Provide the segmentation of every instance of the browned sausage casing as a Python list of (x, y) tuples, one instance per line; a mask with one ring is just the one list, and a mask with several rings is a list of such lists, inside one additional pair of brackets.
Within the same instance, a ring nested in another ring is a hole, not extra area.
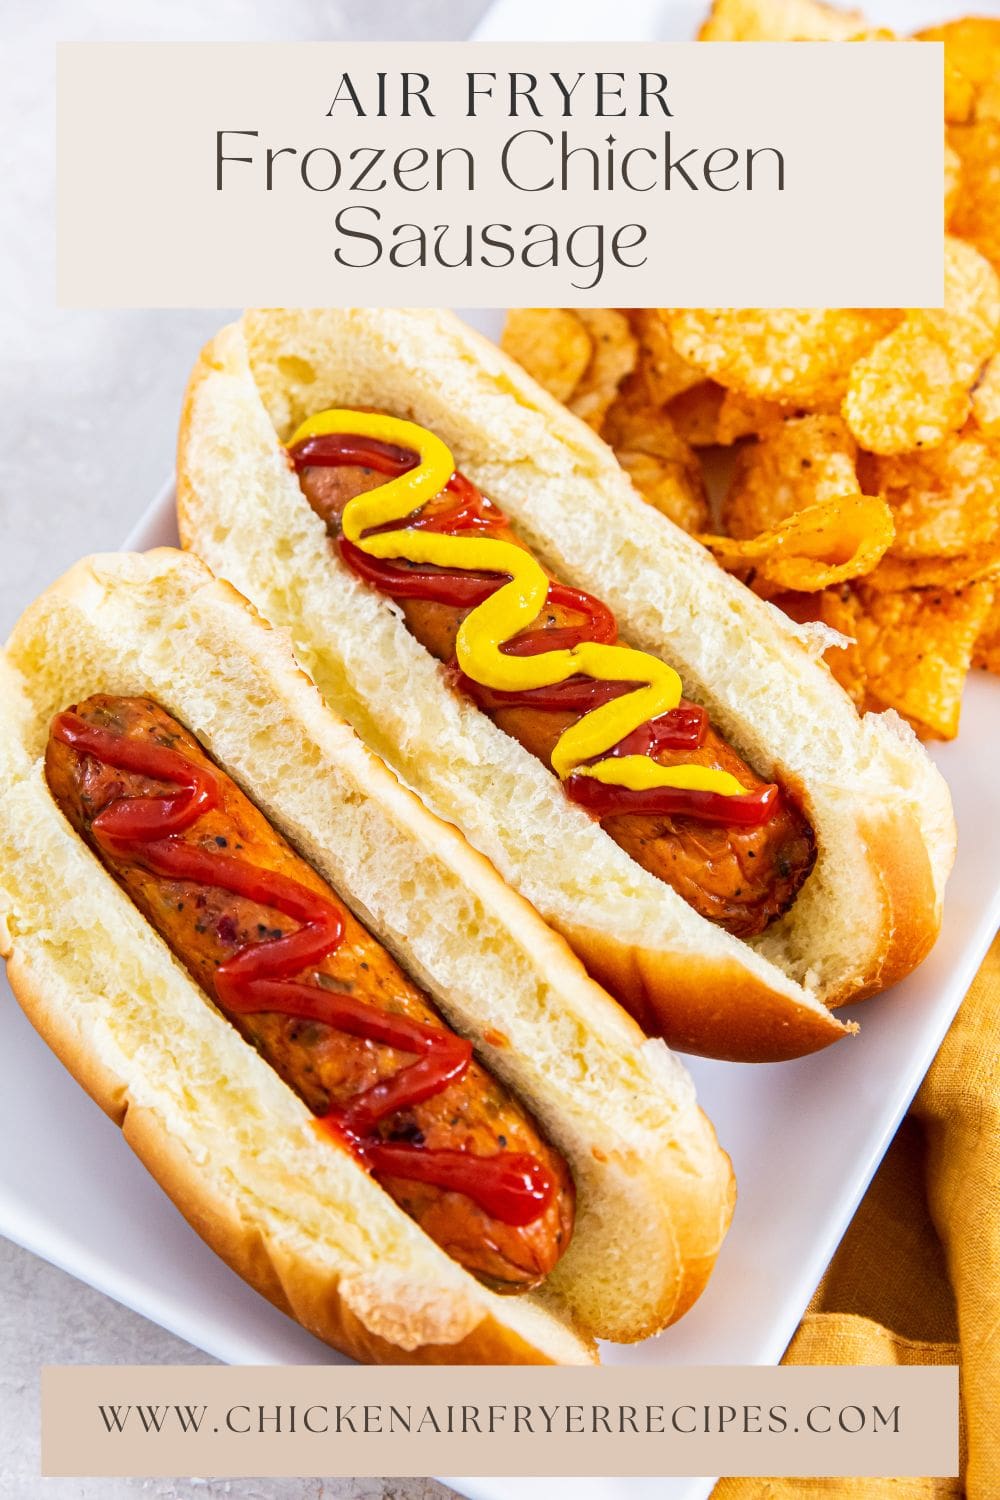
[[(467, 1269), (500, 1290), (521, 1290), (541, 1282), (565, 1250), (573, 1229), (574, 1185), (566, 1164), (504, 1087), (474, 1059), (464, 1074), (432, 1098), (389, 1116), (380, 1127), (381, 1138), (489, 1156), (505, 1148), (539, 1158), (556, 1189), (543, 1215), (527, 1226), (515, 1227), (495, 1220), (465, 1195), (413, 1181), (381, 1177), (382, 1185), (431, 1238)], [(48, 785), (59, 807), (203, 989), (218, 1004), (215, 969), (244, 945), (276, 938), (295, 928), (295, 920), (221, 889), (153, 874), (136, 858), (107, 854), (96, 842), (90, 827), (102, 809), (121, 797), (156, 795), (168, 789), (162, 783), (105, 765), (51, 737), (45, 754)], [(378, 1008), (442, 1027), (443, 1022), (425, 995), (221, 769), (213, 766), (222, 793), (217, 807), (203, 814), (180, 838), (209, 850), (223, 849), (258, 868), (281, 872), (332, 902), (344, 913), (344, 938), (337, 950), (301, 976)], [(272, 1013), (227, 1015), (230, 1020), (317, 1116), (344, 1105), (367, 1087), (412, 1062), (412, 1057), (381, 1044), (350, 1036), (323, 1023)], [(193, 736), (153, 701), (96, 695), (74, 709), (85, 721), (115, 734), (151, 738), (203, 765), (212, 763)]]
[[(767, 823), (755, 828), (728, 827), (678, 815), (620, 814), (601, 819), (601, 826), (638, 864), (670, 885), (700, 914), (743, 939), (758, 934), (790, 906), (815, 861), (815, 842), (810, 825), (785, 792), (777, 810)], [(385, 482), (384, 475), (363, 467), (304, 466), (299, 476), (304, 495), (335, 538), (340, 532), (340, 515), (350, 499)], [(580, 714), (545, 711), (534, 707), (506, 706), (482, 709), (504, 730), (544, 763), (551, 765), (551, 754), (561, 734)], [(431, 601), (399, 599), (408, 628), (426, 649), (443, 662), (453, 658), (456, 634), (468, 610)], [(655, 758), (662, 764), (695, 763), (730, 772), (751, 792), (766, 784), (709, 725), (702, 745), (696, 750), (660, 751)], [(579, 617), (550, 604), (533, 629), (579, 624)], [(505, 522), (490, 530), (490, 536), (522, 546), (526, 545)]]

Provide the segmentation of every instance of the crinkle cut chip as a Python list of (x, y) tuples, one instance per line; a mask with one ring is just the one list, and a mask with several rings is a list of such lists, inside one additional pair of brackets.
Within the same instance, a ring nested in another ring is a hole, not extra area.
[(821, 501), (795, 513), (759, 535), (744, 541), (712, 534), (699, 537), (726, 570), (734, 573), (766, 599), (787, 591), (818, 592), (846, 580), (859, 577), (875, 568), (890, 544), (894, 533), (890, 509), (880, 497), (854, 494)]
[(607, 412), (617, 396), (620, 385), (635, 367), (638, 354), (638, 345), (625, 314), (611, 308), (580, 308), (575, 313), (591, 339), (591, 358), (567, 404), (575, 414), (599, 432)]
[(984, 580), (954, 591), (930, 588), (878, 593), (864, 581), (823, 595), (820, 616), (823, 623), (854, 639), (846, 649), (832, 649), (825, 657), (833, 673), (863, 711), (897, 710), (923, 738), (952, 739), (958, 732), (962, 692), (977, 640), (989, 615), (994, 596), (994, 581)]
[(973, 416), (976, 426), (983, 434), (992, 439), (1000, 439), (1000, 355), (995, 355), (985, 367), (972, 393)]
[(664, 309), (675, 346), (685, 360), (701, 369), (704, 375), (741, 394), (806, 409), (835, 410), (847, 388), (852, 366), (899, 322), (901, 314), (891, 309)]
[(711, 10), (697, 35), (700, 41), (849, 41), (867, 26), (862, 12), (825, 4), (818, 0), (714, 0)]
[(748, 444), (739, 452), (721, 514), (725, 528), (735, 538), (751, 538), (815, 503), (861, 494), (856, 469), (857, 445), (842, 419), (836, 415), (814, 414), (777, 423), (754, 444)]
[(968, 241), (1000, 271), (1000, 118), (986, 118), (950, 128), (947, 142), (961, 162), (961, 175), (958, 194), (950, 215), (949, 227), (954, 234)]
[(659, 409), (650, 408), (630, 397), (621, 397), (610, 407), (602, 429), (602, 436), (611, 445), (620, 464), (629, 474), (635, 486), (649, 503), (686, 531), (697, 531), (707, 526), (709, 513), (704, 480), (697, 456)]
[(700, 383), (704, 378), (701, 372), (686, 362), (674, 347), (667, 325), (657, 308), (629, 309), (628, 318), (638, 346), (637, 362), (633, 372), (624, 385), (623, 392), (650, 407), (659, 408)]
[(934, 446), (965, 424), (971, 410), (971, 390), (987, 360), (996, 348), (1000, 326), (1000, 280), (988, 261), (971, 246), (949, 235), (945, 248), (945, 300), (943, 309), (916, 309), (907, 314), (904, 321), (853, 366), (841, 411), (861, 447), (876, 454), (897, 454)]
[(502, 349), (558, 401), (565, 402), (572, 396), (591, 360), (592, 346), (590, 335), (572, 310), (560, 308), (515, 308), (508, 312), (501, 342)]
[(906, 559), (949, 558), (970, 554), (1000, 537), (1000, 446), (971, 429), (927, 451), (884, 457), (865, 456), (861, 468), (867, 489), (883, 494), (892, 508), (896, 534), (891, 550), (893, 556)]

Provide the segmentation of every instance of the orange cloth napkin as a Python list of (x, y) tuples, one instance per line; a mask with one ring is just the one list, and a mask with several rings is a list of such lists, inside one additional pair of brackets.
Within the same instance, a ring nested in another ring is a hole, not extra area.
[(828, 1269), (784, 1358), (787, 1364), (960, 1364), (962, 1392), (962, 1479), (725, 1479), (716, 1486), (711, 1500), (805, 1500), (814, 1496), (844, 1496), (867, 1500), (928, 1500), (961, 1495), (970, 1500), (1000, 1500), (1000, 938), (996, 939), (929, 1072), (912, 1107)]

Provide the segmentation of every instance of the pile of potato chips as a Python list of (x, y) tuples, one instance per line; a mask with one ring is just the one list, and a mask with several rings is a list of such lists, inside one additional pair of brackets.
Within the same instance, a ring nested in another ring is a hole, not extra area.
[[(646, 500), (709, 546), (719, 563), (798, 620), (820, 620), (850, 639), (825, 656), (833, 673), (863, 709), (896, 709), (924, 737), (949, 739), (957, 733), (962, 689), (970, 665), (1000, 670), (1000, 21), (970, 18), (918, 33), (920, 39), (944, 42), (946, 107), (945, 304), (937, 310), (515, 309), (508, 316), (502, 346), (544, 386), (606, 439)], [(892, 40), (892, 33), (868, 29), (864, 16), (808, 0), (716, 0), (699, 36), (703, 40)], [(720, 514), (711, 516), (703, 473), (710, 449), (735, 452)]]

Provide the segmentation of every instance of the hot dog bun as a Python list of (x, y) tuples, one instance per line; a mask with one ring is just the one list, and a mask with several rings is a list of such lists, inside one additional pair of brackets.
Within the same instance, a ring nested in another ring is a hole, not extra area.
[[(204, 350), (187, 391), (179, 442), (178, 507), (182, 539), (291, 632), (296, 651), (329, 700), (435, 809), (455, 824), (572, 944), (591, 972), (645, 1024), (682, 1049), (740, 1060), (776, 1060), (822, 1048), (848, 1031), (827, 1009), (883, 989), (921, 962), (939, 931), (944, 883), (954, 855), (954, 824), (946, 785), (908, 728), (893, 713), (860, 717), (815, 652), (807, 634), (718, 568), (703, 548), (639, 498), (607, 447), (490, 343), (444, 312), (400, 309), (256, 310), (225, 330)], [(280, 446), (303, 418), (330, 405), (375, 407), (424, 424), (445, 440), (463, 471), (503, 508), (543, 564), (611, 605), (625, 641), (669, 661), (724, 736), (761, 775), (778, 778), (799, 793), (819, 842), (816, 866), (788, 913), (750, 944), (703, 920), (663, 882), (643, 870), (567, 797), (549, 771), (448, 686), (439, 667), (404, 627), (394, 606), (359, 583), (331, 548), (322, 523), (307, 504)]]
[[(280, 635), (193, 557), (163, 549), (146, 555), (113, 555), (82, 561), (25, 613), (0, 661), (0, 937), (12, 986), (33, 1024), (108, 1114), (200, 1234), (250, 1283), (316, 1334), (360, 1359), (386, 1361), (584, 1362), (592, 1359), (592, 1336), (638, 1340), (680, 1315), (706, 1282), (732, 1210), (732, 1174), (683, 1068), (661, 1043), (647, 1043), (633, 1022), (587, 977), (575, 957), (460, 835), (434, 818), (324, 705)], [(345, 1151), (307, 1128), (309, 1110), (212, 1005), (55, 807), (40, 761), (53, 714), (94, 692), (153, 697), (184, 724), (434, 999), (450, 1024), (473, 1040), (486, 1065), (519, 1095), (570, 1163), (577, 1187), (577, 1228), (568, 1250), (541, 1293), (503, 1298), (488, 1291), (426, 1237)]]

